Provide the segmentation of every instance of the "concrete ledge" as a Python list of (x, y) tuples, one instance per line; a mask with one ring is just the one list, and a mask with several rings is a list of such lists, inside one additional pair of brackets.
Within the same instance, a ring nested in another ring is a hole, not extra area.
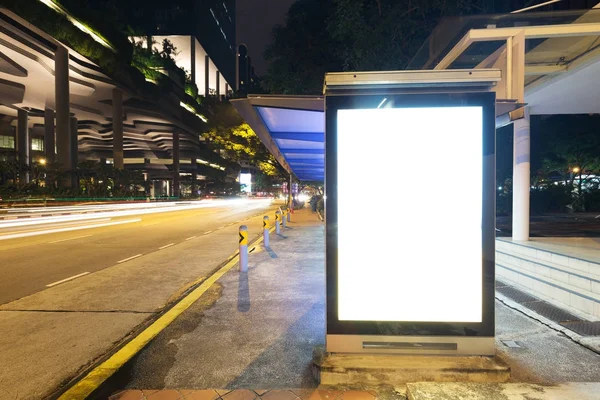
[(481, 400), (508, 400), (529, 400), (533, 399), (544, 400), (567, 399), (588, 400), (597, 399), (600, 392), (600, 383), (567, 383), (556, 386), (544, 386), (531, 384), (517, 383), (502, 384), (496, 383), (444, 383), (421, 382), (407, 384), (407, 400), (453, 400), (458, 399)]
[(510, 377), (510, 367), (497, 357), (490, 357), (472, 356), (468, 357), (438, 356), (386, 355), (368, 355), (329, 353), (320, 353), (316, 351), (313, 361), (315, 377), (323, 385), (344, 385), (363, 386), (400, 385), (410, 382), (432, 381), (439, 382), (506, 382)]

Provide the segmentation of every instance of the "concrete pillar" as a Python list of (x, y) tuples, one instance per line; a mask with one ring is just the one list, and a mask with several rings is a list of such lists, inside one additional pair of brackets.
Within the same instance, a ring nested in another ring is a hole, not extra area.
[[(30, 141), (28, 125), (28, 113), (26, 110), (18, 109), (17, 122), (17, 137), (16, 146), (18, 154), (18, 159), (20, 164), (30, 165)], [(23, 183), (29, 183), (29, 174), (23, 171), (23, 176), (18, 177), (23, 180)]]
[(191, 162), (192, 170), (192, 174), (191, 179), (192, 177), (191, 187), (192, 197), (194, 198), (198, 196), (197, 192), (198, 188), (197, 183), (197, 159), (194, 157), (192, 157)]
[(514, 134), (513, 169), (513, 203), (512, 226), (512, 236), (513, 240), (518, 240), (525, 241), (529, 239), (530, 210), (530, 122), (529, 108), (525, 108), (524, 118), (518, 120), (513, 123)]
[(210, 64), (208, 55), (206, 55), (205, 58), (205, 96), (208, 97), (209, 95), (209, 76)]
[(218, 70), (216, 72), (216, 94), (219, 99), (221, 94), (220, 91), (220, 74)]
[(62, 165), (63, 169), (68, 169), (71, 160), (70, 149), (70, 108), (69, 104), (70, 100), (69, 89), (69, 69), (68, 50), (59, 45), (55, 53), (55, 90), (56, 124), (56, 139), (57, 155), (56, 160)]
[(190, 47), (191, 57), (190, 56), (191, 61), (190, 65), (191, 71), (191, 82), (192, 84), (196, 84), (196, 44), (195, 46), (196, 39), (193, 35), (190, 38), (190, 43), (191, 49)]
[(227, 99), (229, 96), (229, 85), (227, 82), (225, 85), (225, 94), (224, 94)]
[(46, 108), (44, 114), (44, 144), (45, 156), (47, 163), (51, 163), (55, 162), (55, 119), (54, 110)]
[(179, 140), (179, 131), (175, 130), (173, 133), (173, 192), (173, 197), (179, 197), (180, 193), (180, 163)]
[(70, 150), (71, 158), (69, 168), (73, 171), (71, 175), (71, 188), (78, 188), (78, 177), (76, 171), (75, 171), (78, 165), (78, 120), (74, 117), (70, 117), (70, 128), (71, 132), (70, 139)]
[(114, 88), (112, 93), (113, 113), (113, 153), (114, 167), (117, 169), (123, 169), (124, 167), (123, 134), (123, 119), (124, 115), (123, 110), (123, 94), (118, 88)]

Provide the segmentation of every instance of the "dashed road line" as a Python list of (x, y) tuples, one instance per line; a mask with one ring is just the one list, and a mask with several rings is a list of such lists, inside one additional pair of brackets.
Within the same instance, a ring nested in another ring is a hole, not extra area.
[(75, 279), (86, 275), (90, 273), (89, 272), (86, 272), (79, 274), (50, 284), (46, 285), (46, 287), (52, 287)]
[(193, 239), (197, 237), (196, 236), (192, 236), (190, 237), (185, 239), (185, 241), (188, 241)]
[(93, 235), (84, 235), (86, 236), (81, 236), (65, 239), (55, 241), (47, 242), (51, 244), (52, 244), (64, 242), (68, 241), (73, 240), (90, 237)]
[(161, 247), (158, 248), (160, 249), (164, 249), (172, 246), (176, 243), (172, 243), (165, 245)]
[(211, 230), (204, 233), (204, 235), (205, 235), (209, 234), (213, 232), (213, 230)]
[(117, 260), (117, 264), (118, 264), (134, 259), (143, 255), (144, 254), (139, 254), (135, 255), (131, 257), (118, 261)]

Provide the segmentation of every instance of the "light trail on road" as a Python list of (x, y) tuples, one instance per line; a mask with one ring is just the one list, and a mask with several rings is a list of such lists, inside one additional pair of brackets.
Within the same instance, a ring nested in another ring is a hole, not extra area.
[(141, 221), (141, 219), (136, 219), (121, 221), (110, 222), (98, 224), (72, 227), (51, 229), (26, 232), (11, 234), (4, 235), (0, 235), (0, 241), (41, 235), (48, 234), (63, 232), (73, 231), (77, 230), (88, 229), (111, 226), (115, 225), (119, 225), (137, 222)]
[[(138, 215), (143, 215), (197, 209), (212, 208), (228, 206), (241, 206), (248, 205), (265, 206), (271, 204), (273, 200), (269, 199), (236, 199), (232, 200), (214, 200), (180, 203), (149, 203), (141, 205), (137, 204), (127, 210), (123, 210), (121, 205), (112, 205), (112, 208), (119, 210), (117, 211), (102, 211), (100, 216), (108, 218), (123, 217)], [(21, 220), (9, 219), (11, 220), (0, 220), (0, 229), (36, 225), (59, 222), (68, 222), (95, 219), (99, 218), (98, 212), (93, 214), (76, 214), (60, 216), (32, 217)], [(108, 206), (105, 206), (105, 210), (112, 209)], [(75, 209), (79, 206), (74, 206), (69, 209)]]

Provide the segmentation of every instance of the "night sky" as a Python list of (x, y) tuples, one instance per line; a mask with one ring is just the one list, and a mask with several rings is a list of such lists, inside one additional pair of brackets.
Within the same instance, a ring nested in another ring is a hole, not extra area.
[(237, 0), (236, 5), (236, 17), (237, 29), (236, 38), (238, 44), (244, 43), (247, 45), (251, 61), (255, 68), (255, 73), (259, 76), (264, 75), (267, 71), (268, 65), (264, 60), (262, 55), (266, 47), (271, 41), (271, 34), (272, 30), (275, 25), (284, 23), (285, 15), (290, 6), (295, 0)]

